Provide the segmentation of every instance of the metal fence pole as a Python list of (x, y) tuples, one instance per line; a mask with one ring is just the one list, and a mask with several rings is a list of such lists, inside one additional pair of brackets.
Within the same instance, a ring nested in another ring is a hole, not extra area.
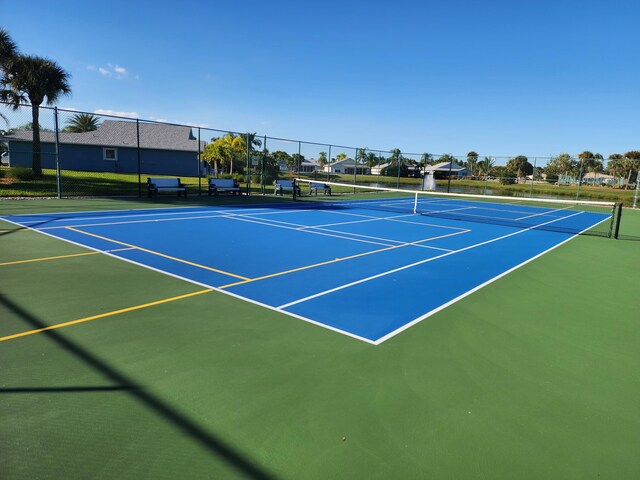
[(637, 204), (638, 196), (639, 192), (640, 180), (640, 168), (639, 168), (636, 180), (636, 185), (634, 199), (633, 204), (633, 208), (636, 208)]
[(265, 164), (267, 152), (267, 137), (265, 134), (264, 138), (263, 147), (263, 151), (261, 161), (261, 182), (260, 180), (261, 186), (261, 194), (265, 195)]
[(54, 109), (55, 140), (56, 171), (57, 198), (60, 199), (62, 198), (62, 192), (61, 169), (60, 163), (59, 142), (59, 131), (58, 110), (57, 105)]
[(138, 182), (138, 197), (141, 198), (142, 196), (141, 169), (141, 159), (140, 142), (140, 138), (139, 119), (136, 119), (136, 128), (137, 150), (137, 160)]
[(529, 196), (532, 197), (533, 195), (533, 190), (536, 172), (537, 158), (538, 157), (534, 157), (534, 162), (532, 174), (532, 178), (531, 183), (530, 192)]
[(201, 189), (202, 171), (202, 160), (201, 156), (202, 152), (201, 151), (201, 129), (202, 128), (198, 127), (198, 154), (197, 158), (198, 178), (198, 195), (200, 196), (202, 193)]
[[(357, 177), (358, 153), (360, 149), (358, 148), (355, 149), (354, 168), (354, 175), (353, 182), (355, 186), (357, 183)], [(356, 190), (354, 186), (354, 195), (356, 192)]]
[(584, 164), (584, 159), (581, 159), (577, 187), (576, 200), (580, 199), (579, 198), (581, 185), (582, 179), (583, 170)]
[(246, 195), (250, 195), (251, 173), (251, 157), (250, 150), (251, 152), (250, 143), (250, 135), (248, 132), (246, 135), (246, 172), (245, 176), (246, 188)]
[(450, 160), (449, 170), (448, 177), (447, 191), (449, 194), (450, 190), (451, 178), (452, 172), (452, 168), (453, 160)]
[(331, 180), (330, 176), (331, 172), (331, 145), (329, 145), (328, 152), (328, 160), (327, 177), (327, 181), (329, 181)]

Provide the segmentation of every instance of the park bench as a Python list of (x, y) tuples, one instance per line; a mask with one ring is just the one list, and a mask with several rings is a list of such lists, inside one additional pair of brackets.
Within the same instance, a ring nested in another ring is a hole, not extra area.
[(185, 198), (187, 194), (185, 185), (181, 183), (179, 178), (147, 178), (148, 196), (152, 197), (155, 193), (156, 197), (159, 192), (163, 192), (176, 191), (179, 197), (182, 193)]
[(318, 191), (318, 190), (322, 190), (325, 195), (331, 195), (331, 187), (325, 183), (313, 182), (309, 184), (309, 195), (313, 194), (317, 195)]
[(293, 192), (295, 185), (295, 194), (301, 196), (300, 187), (292, 181), (286, 180), (274, 180), (274, 194), (277, 195), (279, 194), (282, 195), (286, 192)]
[(241, 189), (238, 183), (233, 179), (223, 179), (209, 178), (208, 183), (208, 195), (211, 196), (213, 192), (213, 194), (218, 196), (218, 193), (229, 192), (235, 195), (242, 195)]

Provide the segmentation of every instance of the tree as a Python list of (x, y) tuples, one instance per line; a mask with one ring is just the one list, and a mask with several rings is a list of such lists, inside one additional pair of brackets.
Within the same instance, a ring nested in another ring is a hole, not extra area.
[(250, 132), (246, 133), (246, 137), (248, 138), (250, 150), (253, 152), (257, 150), (257, 148), (258, 148), (262, 147), (263, 143), (261, 139), (257, 137), (257, 132), (249, 133)]
[(285, 160), (288, 169), (294, 176), (298, 173), (300, 164), (305, 160), (304, 155), (299, 154), (295, 153)]
[(100, 119), (94, 115), (90, 114), (80, 113), (74, 115), (68, 122), (66, 127), (62, 131), (66, 132), (77, 133), (81, 133), (93, 131), (97, 130), (100, 125)]
[(339, 153), (336, 158), (337, 161), (339, 161), (343, 160), (347, 158), (347, 154), (345, 153)]
[(494, 166), (495, 164), (495, 160), (491, 157), (485, 156), (483, 160), (478, 164), (479, 172), (483, 175), (488, 177), (489, 173)]
[(577, 174), (577, 163), (575, 159), (571, 157), (568, 153), (562, 153), (555, 157), (553, 156), (545, 168), (545, 173), (556, 177), (560, 175), (573, 175)]
[(39, 107), (45, 100), (48, 105), (53, 105), (61, 95), (69, 94), (71, 90), (69, 83), (69, 74), (53, 61), (44, 57), (25, 55), (18, 55), (7, 68), (3, 67), (3, 75), (0, 86), (0, 100), (10, 103), (12, 108), (16, 110), (27, 101), (31, 104), (33, 131), (33, 153), (32, 168), (34, 176), (38, 177), (42, 176), (40, 131), (39, 126)]
[(478, 162), (479, 154), (474, 151), (472, 151), (467, 153), (467, 158), (465, 163), (465, 167), (469, 170), (471, 171), (473, 176), (476, 176), (479, 171), (478, 166)]
[(320, 168), (320, 169), (324, 169), (325, 166), (328, 162), (327, 156), (327, 152), (320, 152), (318, 158), (318, 164)]
[(623, 171), (627, 179), (625, 183), (625, 188), (626, 190), (631, 182), (631, 180), (637, 178), (638, 172), (640, 165), (640, 151), (629, 151), (624, 154), (624, 158), (622, 159), (621, 164)]
[(527, 157), (523, 155), (520, 155), (516, 157), (511, 159), (507, 163), (507, 172), (512, 174), (516, 176), (516, 178), (521, 178), (527, 175), (531, 175), (533, 172), (533, 165), (530, 164)]
[[(5, 84), (5, 71), (10, 71), (12, 63), (18, 54), (18, 50), (16, 45), (6, 30), (0, 27), (0, 88)], [(9, 126), (7, 118), (0, 112), (0, 118), (7, 122), (7, 126)]]
[(584, 176), (584, 172), (588, 172), (595, 173), (603, 171), (603, 158), (601, 154), (597, 153), (595, 154), (589, 151), (584, 151), (577, 156), (581, 159), (581, 165), (583, 174)]
[(215, 175), (218, 175), (219, 169), (219, 163), (223, 170), (228, 166), (229, 173), (233, 174), (233, 163), (234, 159), (246, 152), (246, 143), (243, 137), (229, 133), (223, 137), (219, 138), (212, 138), (211, 143), (207, 145), (201, 155), (202, 159), (207, 161), (211, 164), (213, 162)]
[(378, 165), (380, 158), (375, 152), (369, 152), (367, 153), (365, 162), (368, 167), (371, 168), (377, 165)]

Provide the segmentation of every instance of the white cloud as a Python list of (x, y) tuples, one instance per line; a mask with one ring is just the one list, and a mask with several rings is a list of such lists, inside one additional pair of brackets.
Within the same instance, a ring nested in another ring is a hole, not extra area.
[(107, 115), (120, 117), (131, 118), (139, 118), (140, 116), (138, 112), (132, 112), (116, 111), (105, 109), (98, 109), (93, 111), (95, 112), (93, 113), (100, 115)]
[[(108, 63), (106, 67), (98, 66), (91, 64), (87, 66), (87, 70), (91, 71), (95, 71), (99, 72), (102, 76), (107, 77), (112, 77), (117, 80), (121, 80), (129, 78), (129, 71), (124, 67), (120, 65)], [(132, 77), (136, 80), (139, 80), (140, 76), (137, 74)]]

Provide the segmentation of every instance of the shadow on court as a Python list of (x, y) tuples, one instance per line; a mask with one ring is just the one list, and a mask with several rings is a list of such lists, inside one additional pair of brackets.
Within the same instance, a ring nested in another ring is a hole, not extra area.
[[(189, 436), (212, 455), (222, 459), (229, 465), (247, 478), (256, 479), (275, 479), (276, 477), (253, 462), (248, 458), (230, 447), (221, 439), (203, 428), (194, 421), (176, 410), (162, 400), (137, 385), (123, 374), (114, 369), (82, 347), (66, 338), (55, 330), (49, 330), (41, 333), (71, 353), (116, 385), (112, 386), (40, 388), (35, 387), (11, 388), (0, 388), (0, 393), (4, 394), (43, 393), (77, 393), (103, 391), (126, 391), (134, 398), (146, 407)], [(0, 296), (0, 303), (36, 329), (47, 327), (43, 322), (4, 296)]]

